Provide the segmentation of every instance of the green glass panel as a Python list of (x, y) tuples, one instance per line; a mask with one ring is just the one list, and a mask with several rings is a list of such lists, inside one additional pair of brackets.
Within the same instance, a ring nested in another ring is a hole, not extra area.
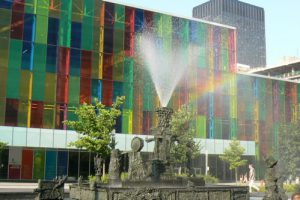
[(206, 138), (206, 116), (197, 116), (197, 122), (196, 127), (197, 133), (197, 137), (204, 138)]
[(5, 121), (5, 116), (6, 104), (6, 100), (5, 98), (1, 98), (0, 96), (0, 125), (3, 126)]
[(48, 12), (49, 2), (51, 0), (36, 0), (36, 12), (37, 16), (40, 15), (44, 16), (48, 16), (49, 10)]
[(50, 129), (55, 128), (55, 109), (54, 105), (48, 104), (46, 105), (44, 105), (43, 120), (43, 128), (48, 128)]
[(19, 98), (23, 100), (27, 100), (31, 99), (31, 95), (32, 81), (32, 76), (31, 71), (23, 70), (21, 70), (20, 88), (20, 93)]
[(94, 18), (93, 17), (85, 16), (84, 15), (82, 23), (81, 38), (81, 48), (85, 50), (92, 50), (93, 48), (93, 37), (94, 21), (93, 23)]
[(1, 54), (0, 59), (0, 68), (8, 68), (9, 54), (9, 40), (6, 38), (1, 38), (0, 36), (0, 56)]
[(35, 101), (44, 101), (45, 97), (45, 80), (46, 76), (45, 72), (33, 72), (33, 76), (32, 93), (32, 100)]
[(69, 79), (69, 87), (68, 102), (70, 105), (77, 106), (79, 103), (79, 97), (80, 93), (79, 95), (80, 89), (80, 77), (72, 76), (70, 76)]
[(33, 71), (36, 72), (45, 72), (46, 70), (46, 66), (47, 50), (47, 45), (43, 44), (41, 44), (35, 43), (34, 46), (35, 52), (39, 52), (34, 55)]
[(215, 126), (214, 128), (215, 132), (215, 139), (222, 139), (222, 121), (219, 119), (215, 119), (214, 127)]
[(30, 106), (29, 101), (21, 101), (19, 102), (18, 115), (18, 126), (23, 127), (29, 127), (29, 118), (28, 120), (29, 115), (28, 115), (30, 110)]
[(7, 98), (9, 98), (18, 99), (19, 97), (20, 75), (20, 71), (15, 69), (10, 69), (8, 70), (7, 81), (7, 89), (6, 87), (7, 95), (6, 93)]
[(25, 12), (28, 13), (36, 14), (36, 6), (37, 0), (25, 0)]
[(83, 14), (83, 1), (85, 0), (73, 0), (72, 7), (72, 21), (78, 22), (82, 22)]
[(56, 74), (48, 73), (46, 73), (45, 84), (45, 102), (50, 103), (51, 103), (51, 104), (56, 102), (56, 78), (57, 80)]
[(237, 139), (237, 123), (236, 119), (231, 118), (230, 121), (230, 139), (235, 139), (233, 138)]
[(10, 34), (11, 18), (11, 10), (5, 9), (0, 8), (0, 38), (1, 40), (1, 37), (8, 38), (9, 38)]
[(35, 40), (36, 43), (47, 44), (48, 25), (48, 16), (41, 15), (37, 15), (36, 29)]
[(44, 179), (44, 177), (45, 171), (44, 173), (45, 165), (45, 151), (43, 150), (35, 150), (34, 153), (34, 162), (33, 175), (33, 179)]
[(115, 21), (114, 26), (116, 31), (116, 29), (124, 30), (125, 28), (124, 24), (125, 16), (125, 9), (123, 5), (121, 5), (115, 4)]
[(23, 42), (19, 40), (12, 39), (10, 40), (9, 63), (9, 69), (15, 69), (19, 70), (21, 68), (22, 56), (22, 52)]
[[(66, 0), (62, 0), (61, 3), (61, 12), (60, 19), (59, 38), (59, 42), (60, 46), (69, 47), (70, 47), (71, 35), (71, 28), (72, 10), (72, 1)], [(84, 39), (83, 37), (82, 40)]]

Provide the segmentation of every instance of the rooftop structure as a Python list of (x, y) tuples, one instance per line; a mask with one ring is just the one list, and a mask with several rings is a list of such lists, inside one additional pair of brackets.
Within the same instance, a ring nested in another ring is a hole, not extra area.
[(252, 67), (266, 67), (266, 53), (265, 30), (265, 20), (264, 9), (260, 7), (246, 3), (236, 0), (211, 0), (193, 8), (193, 17), (228, 25), (233, 26), (237, 28), (237, 62)]

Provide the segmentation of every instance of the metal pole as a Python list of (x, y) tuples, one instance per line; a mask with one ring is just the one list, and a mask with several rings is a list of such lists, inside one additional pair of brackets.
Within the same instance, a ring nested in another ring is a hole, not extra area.
[(208, 171), (208, 150), (205, 150), (205, 175), (207, 175)]

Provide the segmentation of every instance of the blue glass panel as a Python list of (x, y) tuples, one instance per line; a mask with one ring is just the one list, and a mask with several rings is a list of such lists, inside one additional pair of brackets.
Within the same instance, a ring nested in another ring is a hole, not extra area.
[(56, 70), (57, 54), (57, 48), (56, 46), (48, 45), (47, 48), (47, 59), (46, 64), (47, 62), (46, 68), (46, 72), (50, 72), (55, 73), (57, 69)]
[(55, 151), (48, 151), (46, 152), (46, 156), (45, 173), (45, 179), (50, 180), (54, 179), (56, 176), (56, 162), (57, 152)]
[(137, 32), (142, 31), (144, 24), (144, 14), (143, 10), (139, 9), (136, 9), (135, 12), (135, 32)]
[(57, 176), (62, 176), (67, 175), (68, 159), (68, 152), (66, 151), (58, 151), (57, 162)]
[(191, 42), (196, 43), (197, 43), (198, 33), (198, 27), (197, 27), (199, 23), (200, 22), (193, 21), (188, 22), (190, 23), (190, 27), (189, 32), (190, 30), (190, 35), (189, 37)]
[(0, 8), (2, 8), (11, 9), (13, 0), (1, 0), (0, 3)]
[(58, 41), (59, 24), (59, 19), (49, 17), (48, 22), (48, 44), (57, 45)]
[(70, 65), (71, 63), (70, 70), (70, 75), (75, 76), (80, 76), (81, 62), (81, 51), (76, 49), (71, 49), (71, 56), (70, 61), (71, 59)]
[(32, 42), (25, 42), (24, 40), (23, 44), (22, 53), (22, 60), (21, 69), (23, 69), (32, 70), (33, 66), (33, 60), (34, 50), (34, 46)]
[(35, 15), (31, 14), (25, 13), (24, 20), (24, 30), (23, 39), (26, 41), (30, 41), (30, 42), (34, 41), (35, 37), (35, 27), (36, 19)]
[(97, 79), (93, 79), (92, 82), (92, 99), (97, 98), (98, 98), (99, 101), (103, 100), (102, 99), (102, 81)]
[(117, 96), (121, 96), (124, 95), (123, 92), (123, 82), (120, 82), (114, 81), (113, 86), (113, 101), (115, 101), (117, 97)]
[(76, 22), (72, 22), (71, 35), (71, 47), (78, 48), (82, 47), (81, 46), (81, 23)]

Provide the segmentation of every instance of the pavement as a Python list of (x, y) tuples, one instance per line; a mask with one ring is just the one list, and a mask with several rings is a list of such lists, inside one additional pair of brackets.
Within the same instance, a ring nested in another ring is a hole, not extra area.
[[(0, 182), (0, 193), (8, 193), (6, 192), (19, 193), (28, 192), (30, 193), (34, 191), (34, 189), (36, 189), (38, 185), (37, 183), (32, 183), (14, 182)], [(66, 193), (70, 192), (69, 191), (69, 183), (66, 183), (64, 187)]]

